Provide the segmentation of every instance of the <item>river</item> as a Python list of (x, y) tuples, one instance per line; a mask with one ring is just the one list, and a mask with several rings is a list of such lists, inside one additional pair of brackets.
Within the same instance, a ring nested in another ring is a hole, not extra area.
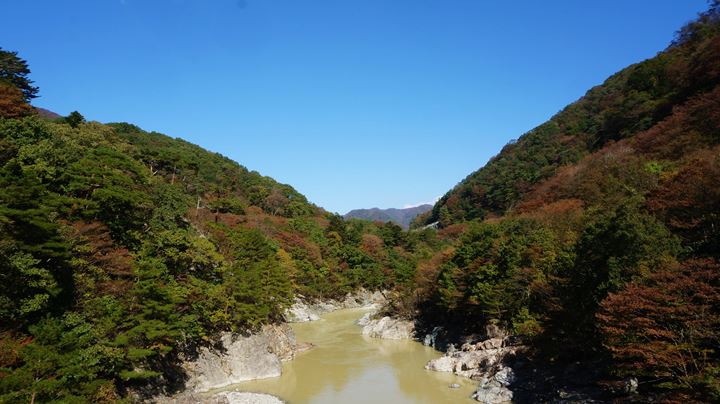
[[(229, 386), (221, 391), (237, 390), (272, 394), (292, 404), (313, 403), (351, 404), (356, 403), (471, 403), (475, 401), (469, 398), (477, 386), (476, 382), (450, 374), (425, 370), (424, 365), (431, 359), (439, 357), (440, 353), (415, 341), (405, 340), (382, 340), (362, 336), (360, 327), (354, 323), (367, 311), (362, 309), (348, 309), (325, 314), (320, 321), (292, 324), (298, 342), (309, 342), (315, 345), (313, 349), (297, 354), (295, 359), (284, 364), (281, 377), (251, 381)], [(461, 388), (453, 389), (448, 387), (455, 382)]]

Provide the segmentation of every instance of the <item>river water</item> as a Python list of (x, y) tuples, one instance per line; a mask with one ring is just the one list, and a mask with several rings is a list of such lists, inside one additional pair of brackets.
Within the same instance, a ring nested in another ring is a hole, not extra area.
[[(298, 342), (309, 342), (315, 345), (313, 349), (297, 354), (294, 360), (284, 363), (282, 377), (240, 383), (223, 389), (267, 393), (277, 396), (291, 404), (314, 403), (349, 404), (356, 403), (472, 403), (470, 396), (477, 387), (477, 383), (451, 374), (425, 370), (424, 366), (429, 360), (441, 356), (438, 352), (415, 341), (380, 340), (361, 335), (361, 328), (354, 323), (367, 311), (362, 309), (348, 309), (325, 314), (320, 321), (292, 324)], [(448, 388), (453, 382), (461, 386), (457, 389)]]

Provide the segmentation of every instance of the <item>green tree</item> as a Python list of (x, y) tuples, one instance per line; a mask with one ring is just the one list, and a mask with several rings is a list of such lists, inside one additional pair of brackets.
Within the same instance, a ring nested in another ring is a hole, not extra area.
[(26, 61), (18, 57), (17, 52), (5, 51), (0, 48), (0, 81), (4, 81), (9, 83), (20, 89), (26, 102), (29, 102), (32, 98), (36, 98), (39, 88), (32, 85), (33, 81), (28, 78), (30, 70)]
[(235, 326), (243, 326), (256, 327), (263, 322), (272, 319), (278, 319), (285, 307), (289, 306), (292, 300), (292, 284), (290, 280), (290, 274), (284, 271), (278, 258), (276, 247), (259, 231), (237, 228), (230, 233), (230, 239), (233, 250), (233, 263), (225, 274), (225, 283), (229, 300), (227, 310), (233, 315)]
[(21, 365), (7, 373), (0, 380), (0, 402), (87, 402), (112, 401), (117, 398), (112, 378), (122, 364), (122, 354), (120, 350), (107, 346), (96, 332), (91, 323), (78, 313), (69, 313), (61, 317), (49, 317), (30, 327), (32, 341), (20, 349), (19, 358)]
[(4, 288), (0, 293), (0, 318), (4, 323), (20, 325), (30, 318), (46, 313), (54, 299), (60, 294), (61, 289), (51, 271), (40, 265), (40, 260), (33, 258), (30, 254), (19, 252), (12, 252), (0, 247), (0, 254), (7, 259), (0, 260), (0, 284), (15, 286), (8, 288)]
[(115, 338), (115, 345), (127, 348), (127, 357), (134, 366), (132, 370), (127, 369), (121, 372), (121, 378), (128, 380), (147, 379), (161, 374), (156, 363), (163, 357), (172, 352), (177, 341), (186, 337), (199, 336), (197, 317), (183, 309), (186, 302), (186, 291), (169, 274), (167, 268), (158, 258), (145, 258), (139, 259), (136, 271), (137, 279), (132, 293), (133, 297), (129, 315), (124, 326), (125, 330)]
[(69, 125), (74, 128), (76, 128), (81, 124), (85, 122), (85, 118), (77, 111), (72, 111), (68, 116), (64, 118), (64, 121)]
[(626, 203), (605, 214), (595, 211), (588, 214), (590, 218), (576, 246), (577, 260), (564, 285), (563, 302), (564, 309), (557, 321), (563, 325), (564, 333), (569, 339), (568, 343), (579, 351), (589, 353), (598, 349), (600, 344), (595, 317), (600, 303), (608, 294), (619, 291), (629, 282), (646, 276), (656, 269), (672, 261), (680, 251), (679, 241), (654, 217), (639, 209), (637, 201), (626, 201)]

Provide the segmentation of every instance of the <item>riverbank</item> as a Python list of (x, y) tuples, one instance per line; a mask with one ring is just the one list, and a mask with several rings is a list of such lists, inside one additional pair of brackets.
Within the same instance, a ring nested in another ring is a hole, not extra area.
[(386, 292), (382, 291), (371, 292), (364, 289), (361, 289), (353, 293), (349, 293), (342, 299), (329, 299), (317, 300), (307, 299), (302, 296), (297, 296), (293, 305), (285, 311), (284, 320), (289, 323), (298, 323), (319, 320), (323, 314), (344, 309), (365, 308), (379, 310), (387, 301)]
[[(265, 326), (257, 333), (250, 335), (224, 334), (214, 346), (202, 348), (197, 356), (182, 364), (188, 376), (185, 393), (157, 402), (181, 404), (195, 402), (242, 404), (248, 403), (275, 404), (284, 400), (322, 402), (353, 402), (345, 393), (366, 388), (381, 391), (384, 384), (391, 383), (377, 400), (386, 401), (391, 396), (395, 402), (472, 402), (471, 397), (481, 402), (495, 404), (509, 402), (514, 396), (509, 387), (515, 380), (513, 369), (505, 365), (505, 359), (525, 349), (498, 329), (490, 327), (487, 331), (488, 340), (465, 344), (458, 350), (451, 344), (445, 353), (436, 350), (436, 346), (448, 346), (439, 336), (443, 330), (437, 329), (426, 335), (416, 335), (414, 322), (390, 317), (375, 317), (386, 301), (384, 293), (361, 291), (341, 299), (326, 301), (309, 301), (298, 298), (293, 306), (286, 311), (287, 323)], [(425, 381), (410, 394), (407, 386), (416, 384), (407, 375)]]
[(435, 350), (411, 339), (393, 340), (372, 338), (362, 333), (362, 328), (356, 322), (373, 308), (367, 308), (346, 309), (324, 314), (318, 321), (291, 324), (298, 341), (312, 342), (314, 346), (312, 350), (296, 355), (295, 360), (284, 363), (281, 377), (243, 382), (223, 389), (255, 392), (273, 395), (290, 402), (335, 403), (341, 402), (346, 404), (373, 402), (412, 403), (472, 403), (470, 396), (476, 389), (476, 382), (453, 374), (428, 371), (424, 367), (427, 362), (442, 355)]
[(353, 293), (348, 293), (343, 299), (309, 300), (299, 296), (291, 307), (287, 309), (284, 316), (287, 323), (283, 323), (263, 326), (258, 332), (247, 334), (223, 333), (212, 343), (199, 349), (191, 354), (182, 354), (180, 367), (184, 373), (184, 392), (169, 397), (163, 396), (155, 397), (154, 401), (160, 403), (193, 403), (197, 402), (242, 404), (247, 403), (272, 403), (272, 396), (262, 397), (234, 392), (224, 392), (219, 395), (211, 395), (206, 393), (246, 381), (281, 377), (284, 362), (290, 361), (298, 354), (311, 348), (313, 344), (306, 342), (298, 343), (294, 331), (288, 324), (320, 320), (321, 315), (339, 310), (353, 309), (378, 310), (386, 301), (385, 295), (380, 291), (372, 292), (361, 289)]

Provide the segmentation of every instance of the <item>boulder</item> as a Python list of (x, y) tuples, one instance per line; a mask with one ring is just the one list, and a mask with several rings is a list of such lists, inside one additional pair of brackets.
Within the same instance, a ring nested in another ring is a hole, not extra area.
[(513, 395), (512, 391), (502, 386), (496, 385), (486, 385), (478, 388), (478, 390), (471, 396), (476, 400), (482, 403), (489, 404), (495, 404), (512, 403)]
[(414, 323), (411, 321), (396, 319), (387, 316), (380, 319), (367, 320), (367, 322), (363, 327), (362, 334), (375, 338), (400, 340), (398, 339), (412, 339), (414, 336)]
[(478, 343), (478, 348), (484, 350), (494, 349), (498, 349), (503, 347), (503, 339), (501, 338), (492, 338)]
[(480, 402), (488, 404), (498, 404), (512, 402), (513, 396), (513, 392), (508, 388), (515, 380), (514, 372), (511, 368), (501, 365), (492, 377), (483, 377), (480, 382), (477, 391), (473, 394), (473, 398)]
[(515, 374), (512, 368), (505, 366), (501, 366), (501, 368), (494, 374), (493, 378), (496, 382), (505, 387), (509, 386), (516, 381)]
[(514, 347), (500, 348), (469, 350), (458, 350), (446, 353), (444, 356), (432, 360), (427, 363), (425, 368), (429, 370), (455, 373), (455, 374), (469, 378), (478, 380), (489, 372), (493, 372), (493, 369), (499, 365), (506, 355), (515, 351)]
[(639, 383), (638, 384), (638, 379), (634, 377), (627, 379), (624, 384), (625, 389), (625, 393), (626, 392), (630, 394), (637, 394)]

